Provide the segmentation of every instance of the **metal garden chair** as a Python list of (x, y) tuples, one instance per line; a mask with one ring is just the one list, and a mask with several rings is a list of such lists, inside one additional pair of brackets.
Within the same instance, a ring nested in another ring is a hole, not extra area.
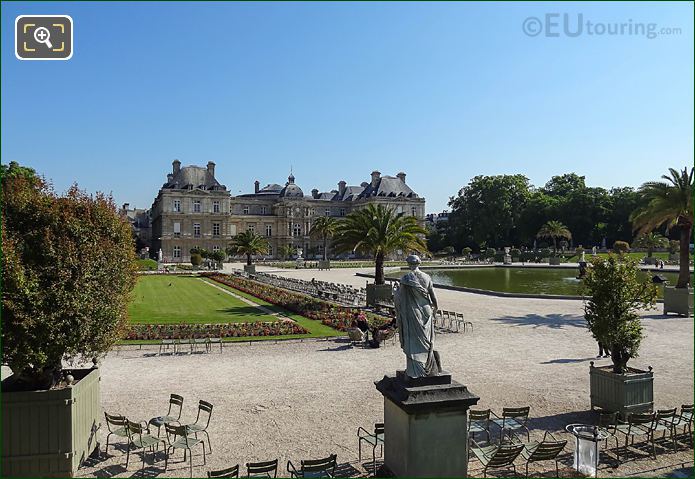
[[(193, 433), (196, 439), (199, 432), (201, 432), (205, 434), (207, 438), (209, 452), (212, 453), (212, 450), (209, 437), (207, 430), (210, 422), (213, 406), (211, 403), (201, 400), (200, 399), (199, 403), (196, 421), (191, 424), (185, 425), (189, 435)], [(201, 419), (201, 412), (206, 417)]]
[(220, 470), (212, 471), (207, 471), (207, 478), (239, 478), (239, 466), (238, 464), (232, 467)]
[(514, 462), (525, 447), (523, 444), (507, 444), (493, 445), (481, 447), (473, 440), (474, 447), (470, 450), (476, 458), (480, 461), (483, 466), (483, 473), (485, 478), (488, 469), (508, 468), (512, 467), (515, 477), (517, 474)]
[(108, 454), (109, 441), (111, 435), (124, 438), (128, 441), (127, 422), (127, 417), (120, 415), (111, 415), (105, 412), (104, 414), (108, 432), (106, 440), (105, 454)]
[(625, 448), (627, 452), (628, 440), (631, 438), (631, 442), (634, 446), (634, 440), (636, 436), (646, 436), (646, 441), (651, 441), (652, 447), (652, 452), (655, 459), (656, 459), (656, 452), (652, 430), (652, 425), (655, 420), (655, 413), (633, 413), (628, 416), (628, 423), (619, 423), (616, 427), (617, 431), (625, 435)]
[(503, 408), (502, 417), (497, 416), (493, 411), (491, 414), (496, 417), (490, 420), (500, 428), (500, 441), (502, 441), (505, 431), (510, 432), (510, 438), (517, 431), (526, 431), (527, 441), (530, 440), (530, 433), (527, 425), (530, 407), (521, 407), (517, 408)]
[[(158, 427), (158, 432), (157, 436), (159, 437), (161, 427), (167, 423), (179, 421), (181, 415), (183, 402), (184, 400), (182, 396), (175, 394), (171, 394), (170, 397), (168, 410), (166, 415), (157, 417), (150, 419), (149, 424)], [(179, 412), (174, 412), (177, 408)]]
[(545, 432), (542, 442), (532, 441), (524, 445), (524, 449), (521, 451), (521, 455), (525, 462), (526, 477), (529, 478), (528, 469), (530, 463), (554, 460), (556, 469), (556, 477), (559, 477), (559, 469), (557, 457), (564, 449), (568, 441), (563, 439), (559, 441), (549, 432)]
[(681, 405), (681, 409), (679, 417), (674, 421), (673, 426), (673, 434), (675, 439), (678, 428), (683, 427), (683, 434), (688, 434), (688, 438), (690, 442), (691, 447), (693, 447), (693, 436), (692, 432), (693, 416), (694, 404), (688, 405)]
[(491, 412), (490, 408), (485, 410), (469, 410), (468, 427), (469, 438), (473, 440), (475, 433), (486, 433), (488, 445), (491, 441), (490, 428), (490, 416)]
[(172, 449), (184, 449), (184, 463), (186, 460), (186, 456), (187, 452), (190, 453), (190, 474), (192, 478), (192, 467), (193, 457), (192, 448), (202, 443), (203, 453), (203, 465), (206, 465), (206, 453), (204, 441), (187, 436), (187, 430), (185, 426), (178, 425), (174, 425), (170, 423), (164, 423), (167, 436), (168, 445), (166, 449), (165, 464), (165, 472), (168, 466), (169, 450)]
[(618, 461), (620, 460), (619, 449), (619, 442), (616, 428), (618, 423), (618, 412), (604, 412), (599, 415), (598, 427), (606, 434), (605, 445), (606, 450), (608, 450), (608, 442), (610, 438), (615, 439), (616, 446), (615, 449), (616, 457)]
[(358, 439), (358, 459), (361, 463), (361, 448), (362, 442), (365, 442), (373, 448), (373, 469), (376, 473), (376, 451), (377, 447), (381, 446), (381, 454), (383, 457), (384, 437), (384, 423), (376, 423), (374, 427), (374, 431), (372, 434), (360, 426), (357, 431)]
[(676, 451), (676, 443), (674, 433), (674, 425), (678, 418), (675, 407), (671, 409), (659, 410), (656, 413), (655, 420), (651, 425), (651, 432), (654, 441), (655, 434), (662, 431), (662, 439), (666, 439), (666, 433), (670, 434), (673, 450)]
[(278, 459), (273, 460), (261, 462), (251, 463), (246, 463), (247, 473), (248, 478), (255, 477), (276, 478), (277, 476)]
[(299, 469), (296, 469), (294, 465), (289, 460), (287, 464), (287, 470), (289, 473), (291, 478), (323, 478), (325, 477), (330, 478), (334, 477), (337, 460), (337, 454), (332, 454), (325, 458), (314, 460), (301, 460)]
[(156, 459), (154, 447), (159, 445), (159, 443), (166, 445), (164, 440), (149, 434), (149, 431), (143, 424), (127, 420), (126, 429), (129, 441), (127, 452), (126, 465), (126, 469), (128, 468), (130, 451), (134, 448), (135, 450), (142, 449), (142, 465), (141, 469), (144, 469), (145, 461), (146, 449), (151, 448), (154, 463)]

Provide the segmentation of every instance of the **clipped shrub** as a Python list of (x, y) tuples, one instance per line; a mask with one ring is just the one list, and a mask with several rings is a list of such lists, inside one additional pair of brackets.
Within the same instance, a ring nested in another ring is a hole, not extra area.
[(488, 248), (484, 251), (483, 256), (483, 257), (487, 259), (494, 258), (497, 253), (495, 249), (493, 248)]
[(472, 249), (469, 247), (465, 247), (462, 249), (462, 253), (465, 257), (469, 258), (472, 252)]
[(540, 253), (540, 258), (545, 259), (545, 258), (549, 258), (553, 255), (553, 251), (549, 248), (546, 247), (546, 248), (541, 249), (539, 253)]
[(202, 256), (198, 253), (195, 253), (191, 254), (191, 264), (195, 267), (199, 267), (202, 262)]
[(510, 252), (510, 255), (514, 258), (520, 258), (521, 254), (521, 250), (517, 248), (512, 248)]
[(629, 252), (630, 248), (630, 246), (628, 242), (618, 240), (614, 242), (613, 246), (613, 250), (618, 253), (625, 253)]
[(141, 271), (150, 271), (157, 270), (158, 265), (157, 261), (156, 261), (152, 259), (138, 259), (137, 261), (138, 269)]

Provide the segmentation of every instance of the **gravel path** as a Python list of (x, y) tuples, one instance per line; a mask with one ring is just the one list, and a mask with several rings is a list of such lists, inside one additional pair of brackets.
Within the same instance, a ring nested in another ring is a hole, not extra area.
[[(209, 431), (214, 452), (203, 467), (200, 452), (194, 455), (194, 476), (203, 477), (206, 471), (257, 460), (280, 459), (280, 476), (286, 475), (285, 462), (337, 453), (342, 475), (365, 475), (371, 458), (368, 452), (358, 464), (356, 432), (358, 425), (369, 429), (383, 418), (383, 399), (372, 383), (404, 366), (404, 357), (397, 344), (375, 349), (352, 348), (344, 341), (309, 340), (225, 345), (224, 352), (177, 356), (156, 356), (157, 348), (126, 348), (108, 355), (101, 367), (102, 404), (105, 410), (141, 420), (164, 414), (170, 392), (185, 396), (183, 422), (193, 422), (199, 398), (212, 402), (215, 407)], [(446, 370), (481, 398), (478, 406), (500, 412), (503, 406), (531, 405), (531, 438), (541, 438), (544, 430), (561, 433), (567, 423), (595, 421), (589, 405), (589, 364), (598, 349), (584, 325), (581, 301), (497, 298), (453, 291), (437, 290), (442, 308), (463, 312), (474, 324), (474, 333), (442, 333), (435, 338)], [(656, 310), (642, 315), (646, 338), (632, 367), (654, 367), (655, 407), (664, 408), (693, 402), (693, 319), (661, 316)], [(601, 476), (664, 476), (683, 467), (692, 467), (692, 450), (682, 446), (679, 452), (669, 453), (661, 448), (657, 462), (635, 448), (629, 460), (613, 469), (610, 462), (602, 464)], [(108, 451), (110, 457), (80, 470), (80, 476), (132, 477), (141, 465), (137, 457), (126, 472), (122, 448)], [(363, 286), (366, 280), (354, 277), (355, 270), (336, 269), (329, 271), (290, 270), (282, 273), (290, 277), (325, 280)], [(179, 452), (165, 475), (159, 462), (147, 466), (146, 475), (188, 477), (188, 466)], [(480, 464), (472, 460), (469, 474), (482, 477)], [(542, 471), (553, 469), (550, 464), (541, 464)], [(597, 364), (608, 364), (610, 360), (600, 359)], [(570, 465), (571, 457), (566, 454), (565, 463)]]

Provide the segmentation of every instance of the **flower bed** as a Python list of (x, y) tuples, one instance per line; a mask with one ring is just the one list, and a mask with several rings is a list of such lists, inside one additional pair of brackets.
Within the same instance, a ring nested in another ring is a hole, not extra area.
[(252, 322), (217, 324), (176, 324), (172, 325), (154, 324), (138, 324), (130, 325), (127, 333), (124, 339), (131, 340), (187, 339), (192, 338), (199, 338), (218, 337), (222, 338), (235, 337), (278, 336), (297, 334), (309, 334), (307, 330), (293, 321), (287, 320), (281, 320), (274, 322)]
[(379, 326), (389, 322), (386, 318), (371, 314), (365, 314), (361, 309), (342, 306), (331, 303), (302, 294), (237, 276), (224, 275), (219, 273), (213, 273), (202, 275), (215, 281), (226, 285), (283, 308), (311, 319), (319, 321), (340, 331), (348, 331), (356, 313), (362, 314), (371, 326)]

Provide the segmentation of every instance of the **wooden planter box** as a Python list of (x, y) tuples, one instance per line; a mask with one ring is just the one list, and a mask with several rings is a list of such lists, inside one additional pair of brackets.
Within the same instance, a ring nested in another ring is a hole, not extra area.
[(10, 392), (2, 394), (2, 458), (0, 476), (5, 477), (15, 476), (24, 477), (73, 477), (80, 466), (94, 450), (97, 446), (97, 430), (100, 424), (101, 411), (100, 402), (100, 371), (96, 369), (73, 370), (72, 374), (77, 381), (73, 386), (62, 389), (44, 391)]
[(249, 274), (255, 274), (256, 272), (255, 265), (251, 264), (253, 265), (244, 265), (244, 271)]
[(381, 301), (392, 301), (393, 297), (393, 292), (392, 288), (390, 284), (379, 285), (373, 284), (367, 284), (366, 289), (366, 300), (367, 306), (373, 306), (377, 303)]
[(552, 265), (560, 265), (561, 263), (561, 258), (557, 257), (553, 257), (549, 258), (549, 264)]
[(670, 312), (676, 313), (682, 316), (693, 316), (693, 288), (675, 288), (675, 286), (664, 286), (664, 315)]
[(319, 260), (318, 263), (318, 269), (321, 270), (330, 270), (330, 260)]
[(610, 412), (619, 412), (620, 416), (625, 420), (630, 413), (637, 412), (647, 412), (653, 410), (653, 373), (651, 367), (646, 371), (628, 368), (628, 372), (621, 374), (615, 374), (612, 370), (612, 366), (594, 367), (592, 360), (590, 368), (590, 388), (591, 408), (597, 407)]

